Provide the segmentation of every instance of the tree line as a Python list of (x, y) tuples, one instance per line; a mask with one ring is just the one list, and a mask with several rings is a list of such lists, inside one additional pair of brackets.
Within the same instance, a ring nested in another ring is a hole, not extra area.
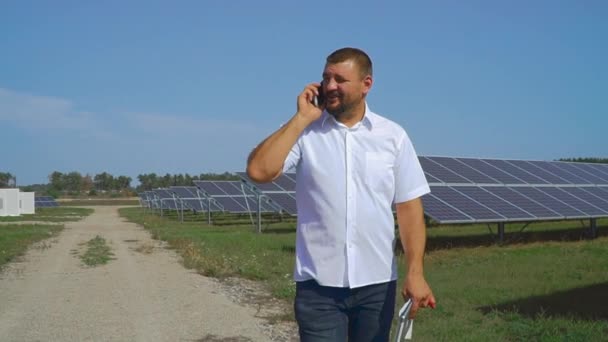
[(604, 163), (608, 164), (608, 158), (604, 158), (586, 157), (580, 157), (576, 158), (561, 158), (557, 161), (572, 162), (593, 163)]
[(201, 173), (200, 175), (176, 174), (172, 175), (168, 173), (162, 176), (154, 173), (146, 174), (141, 174), (137, 177), (140, 183), (136, 190), (139, 192), (146, 191), (158, 188), (164, 188), (172, 186), (193, 186), (193, 181), (198, 180), (239, 180), (239, 177), (229, 172), (219, 173)]
[(49, 182), (46, 186), (46, 193), (54, 196), (63, 194), (72, 195), (80, 195), (82, 194), (95, 195), (99, 192), (111, 192), (116, 193), (132, 191), (131, 182), (133, 178), (123, 175), (119, 176), (115, 176), (105, 172), (92, 176), (88, 174), (83, 175), (79, 172), (75, 171), (64, 173), (57, 171), (53, 171), (48, 177)]

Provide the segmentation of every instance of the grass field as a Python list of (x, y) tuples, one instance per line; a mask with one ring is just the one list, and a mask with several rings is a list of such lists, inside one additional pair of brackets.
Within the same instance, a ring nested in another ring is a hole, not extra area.
[(36, 214), (28, 215), (23, 215), (16, 217), (0, 217), (0, 222), (8, 222), (8, 224), (0, 224), (0, 270), (4, 264), (13, 260), (18, 256), (23, 254), (29, 246), (36, 242), (51, 238), (55, 236), (63, 229), (63, 225), (19, 224), (11, 224), (11, 222), (28, 221), (63, 222), (79, 220), (93, 212), (93, 209), (74, 208), (62, 207), (54, 208), (40, 208), (36, 210)]
[(56, 236), (64, 227), (60, 225), (0, 225), (0, 270), (7, 263), (13, 260), (18, 256), (23, 254), (31, 244), (46, 239)]
[[(507, 225), (505, 244), (497, 245), (486, 225), (430, 227), (426, 264), (426, 274), (439, 303), (436, 310), (421, 310), (414, 326), (414, 339), (418, 341), (606, 341), (608, 334), (608, 219), (598, 220), (599, 238), (585, 241), (581, 223), (577, 221), (534, 223), (521, 232), (522, 224)], [(293, 222), (268, 224), (263, 234), (254, 234), (252, 225), (210, 226), (201, 221), (176, 222), (175, 215), (161, 218), (154, 214), (144, 214), (140, 208), (125, 208), (120, 212), (130, 220), (144, 225), (157, 238), (165, 240), (183, 256), (186, 266), (196, 269), (202, 274), (219, 277), (236, 275), (265, 282), (276, 296), (291, 302), (294, 294), (294, 286), (291, 276), (294, 261), (295, 231)], [(406, 272), (400, 267), (400, 277)]]
[(52, 207), (50, 208), (37, 208), (35, 214), (26, 214), (18, 216), (12, 216), (0, 217), (0, 222), (36, 221), (53, 222), (64, 222), (77, 221), (89, 215), (93, 212), (93, 209), (87, 208), (57, 207)]

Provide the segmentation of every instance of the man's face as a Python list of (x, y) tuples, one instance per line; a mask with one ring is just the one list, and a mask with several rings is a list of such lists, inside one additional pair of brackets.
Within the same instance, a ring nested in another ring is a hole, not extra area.
[(325, 96), (325, 107), (327, 112), (338, 118), (343, 115), (349, 115), (351, 110), (361, 104), (364, 100), (365, 96), (371, 87), (371, 76), (367, 76), (362, 78), (358, 66), (351, 60), (334, 64), (326, 64), (323, 74), (323, 88)]

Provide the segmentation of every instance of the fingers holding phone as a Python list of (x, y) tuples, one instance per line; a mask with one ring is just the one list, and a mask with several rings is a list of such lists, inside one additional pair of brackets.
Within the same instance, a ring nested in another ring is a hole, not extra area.
[(305, 87), (298, 97), (298, 113), (311, 122), (319, 118), (321, 115), (324, 108), (324, 100), (322, 86), (320, 83), (311, 83)]

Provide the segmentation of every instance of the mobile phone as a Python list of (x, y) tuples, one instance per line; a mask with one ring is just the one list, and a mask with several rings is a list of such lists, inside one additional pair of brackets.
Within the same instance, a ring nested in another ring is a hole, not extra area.
[(323, 92), (323, 82), (321, 82), (321, 84), (318, 88), (318, 93), (319, 95), (314, 97), (313, 100), (313, 104), (317, 107), (319, 107), (324, 104), (325, 98)]

